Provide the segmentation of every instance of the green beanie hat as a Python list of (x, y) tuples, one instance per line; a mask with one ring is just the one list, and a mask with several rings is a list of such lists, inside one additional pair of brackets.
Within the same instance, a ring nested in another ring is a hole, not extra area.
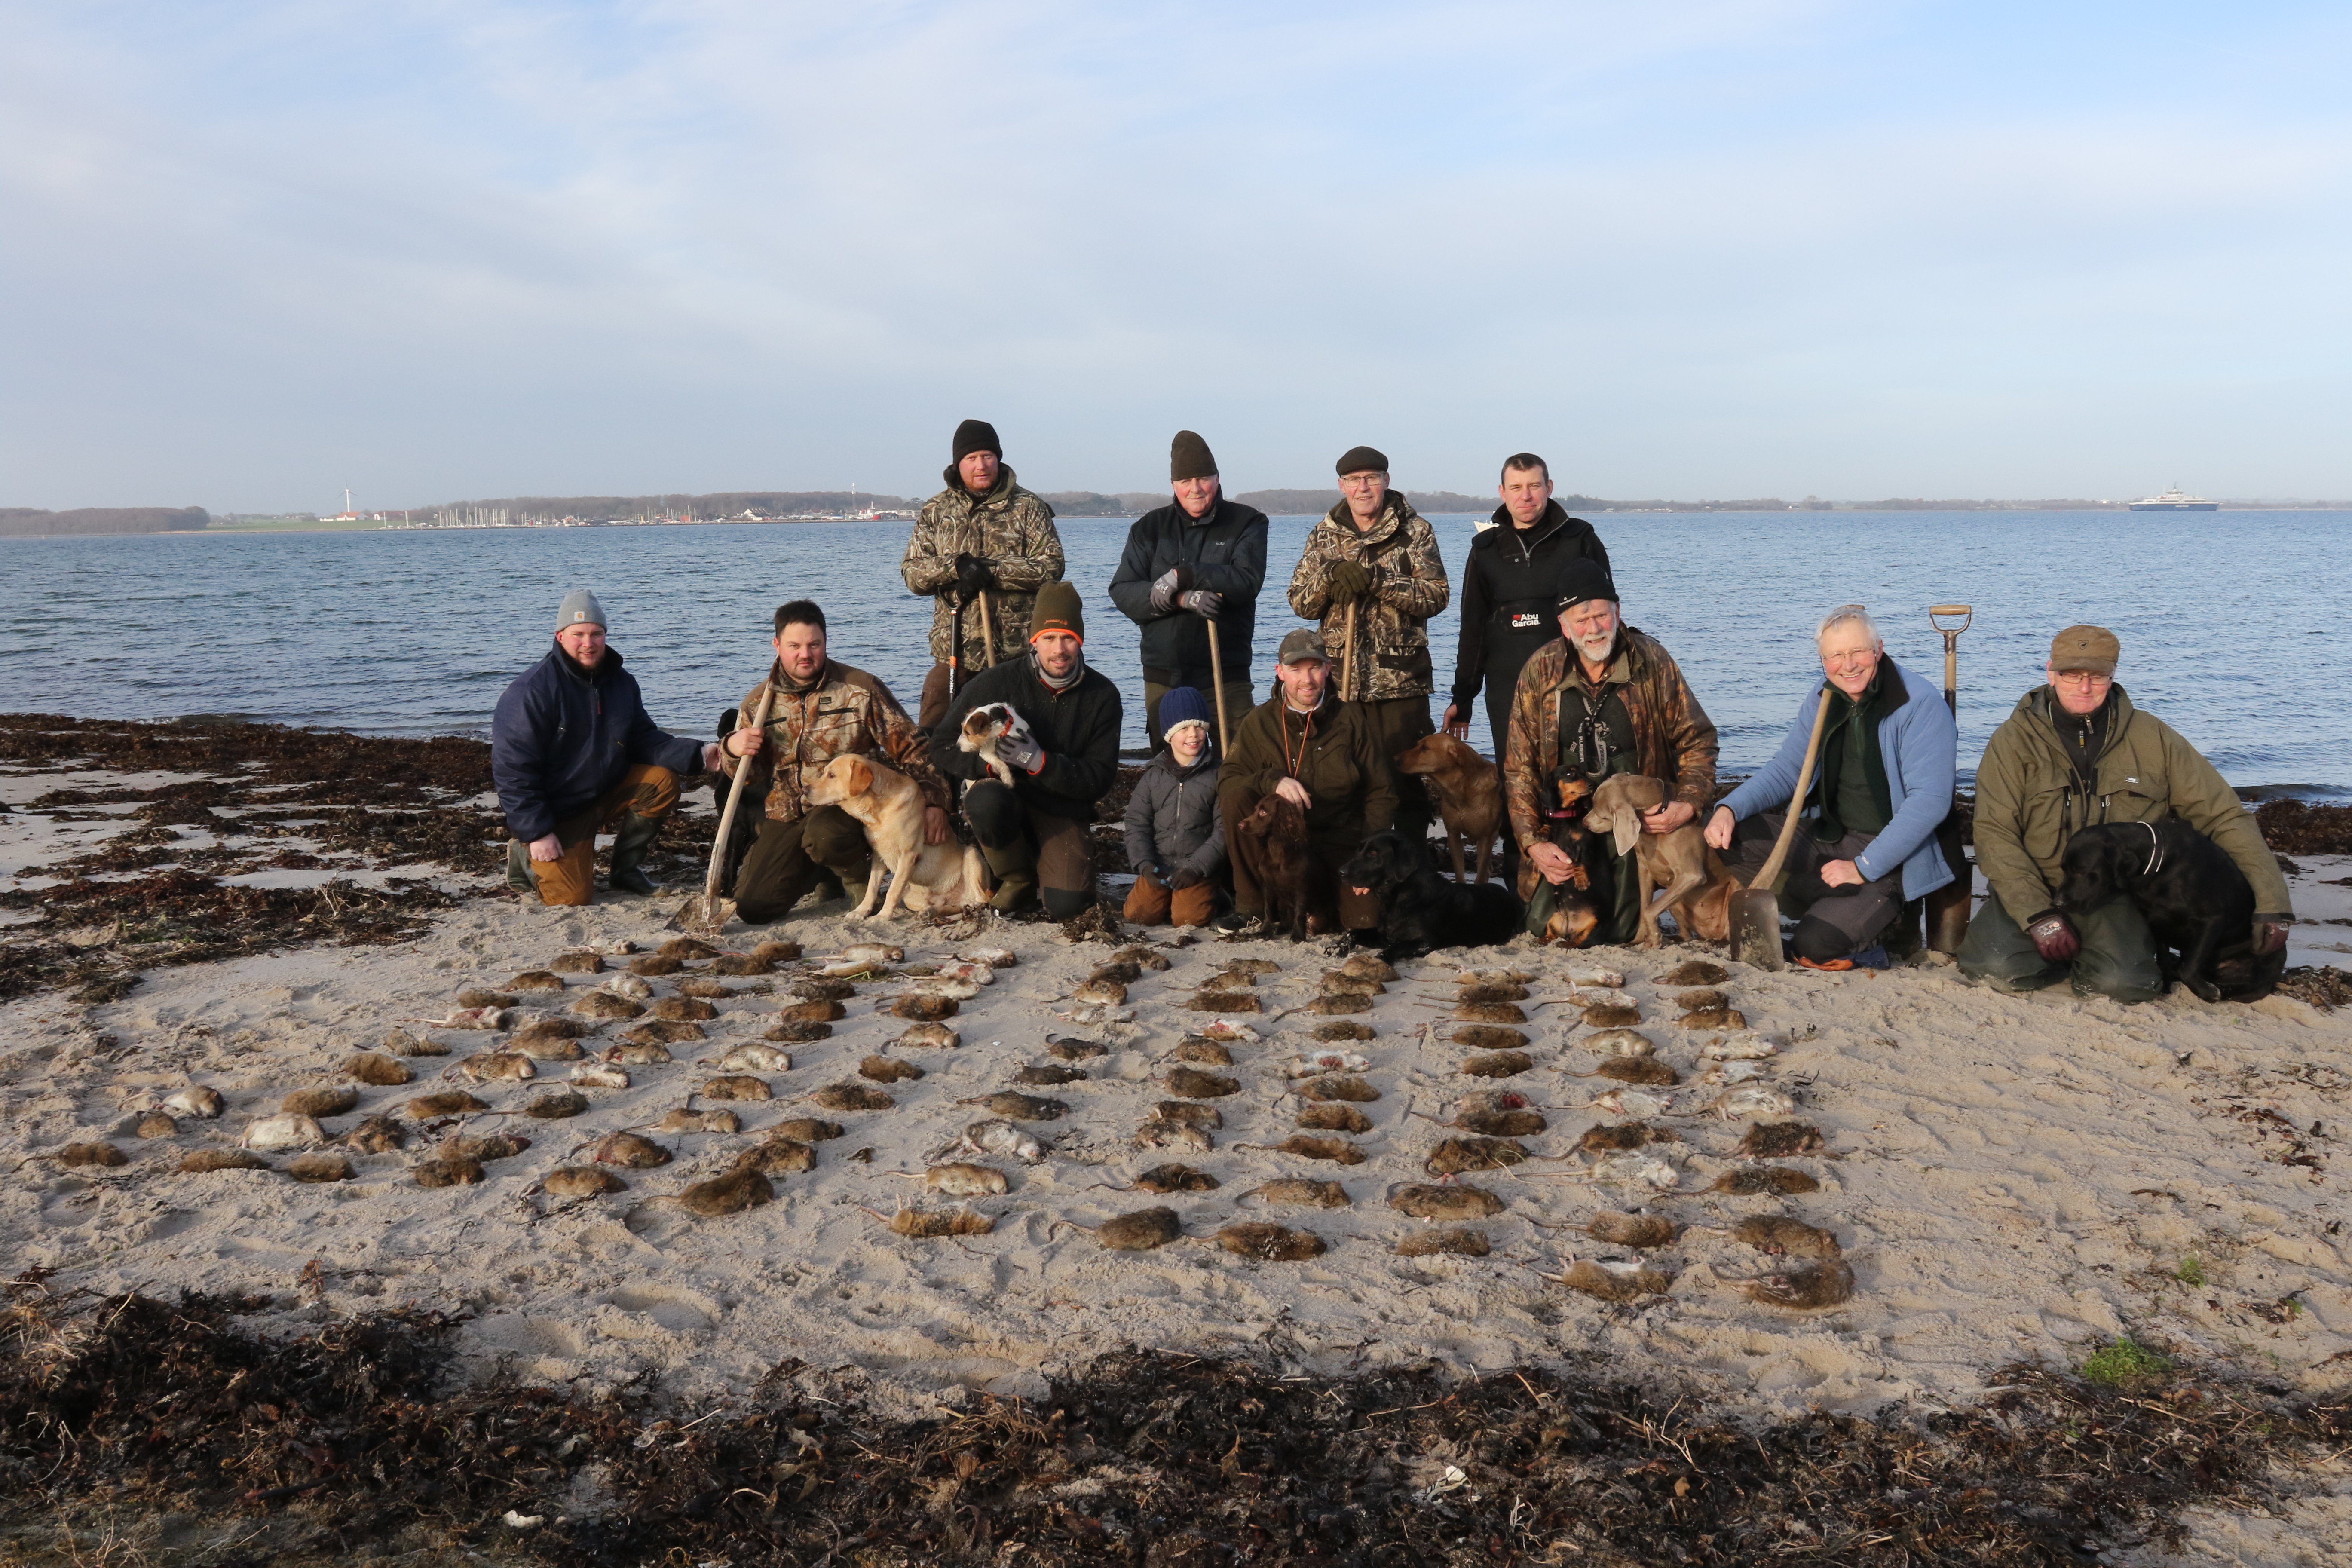
[(1078, 590), (1068, 581), (1056, 581), (1044, 585), (1037, 593), (1033, 614), (1031, 641), (1039, 634), (1049, 631), (1067, 632), (1083, 642), (1085, 637), (1082, 602)]
[(1217, 477), (1219, 471), (1211, 450), (1202, 437), (1191, 430), (1180, 430), (1173, 438), (1171, 445), (1171, 481)]

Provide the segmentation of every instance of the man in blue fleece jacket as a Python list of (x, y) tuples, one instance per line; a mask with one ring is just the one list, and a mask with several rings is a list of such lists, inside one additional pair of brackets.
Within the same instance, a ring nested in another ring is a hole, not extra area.
[[(1830, 613), (1816, 637), (1832, 704), (1809, 796), (1793, 808), (1811, 813), (1791, 844), (1781, 902), (1801, 917), (1790, 943), (1795, 961), (1811, 968), (1885, 967), (1883, 938), (1908, 899), (1920, 898), (1954, 879), (1935, 837), (1953, 802), (1957, 727), (1936, 687), (1884, 655), (1882, 640), (1864, 606), (1848, 604)], [(1775, 758), (1716, 807), (1704, 834), (1745, 883), (1760, 869), (1785, 820), (1824, 688), (1812, 685)]]
[(554, 647), (538, 664), (510, 683), (497, 704), (493, 723), (492, 774), (509, 831), (509, 883), (554, 907), (591, 903), (595, 836), (600, 826), (618, 822), (608, 881), (614, 889), (649, 895), (656, 889), (641, 866), (659, 826), (678, 802), (678, 777), (717, 768), (719, 747), (669, 735), (657, 728), (646, 711), (636, 679), (624, 669), (621, 654), (606, 646), (606, 616), (593, 593), (576, 589), (562, 603)]

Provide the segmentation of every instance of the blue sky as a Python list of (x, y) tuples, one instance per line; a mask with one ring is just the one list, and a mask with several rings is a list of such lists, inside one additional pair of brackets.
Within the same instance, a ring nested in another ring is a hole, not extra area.
[(1486, 489), (1503, 453), (1538, 449), (1568, 489), (1608, 496), (2117, 496), (2179, 482), (2217, 496), (2351, 496), (2352, 12), (2344, 6), (1802, 3), (1360, 5), (936, 4), (124, 3), (0, 5), (0, 505), (202, 504), (221, 510), (411, 505), (483, 495), (841, 487), (928, 494), (960, 416), (992, 417), (1024, 482), (1050, 489), (1153, 487), (1180, 425), (1208, 435), (1233, 489), (1318, 483), (1356, 441), (1387, 450), (1401, 487)]

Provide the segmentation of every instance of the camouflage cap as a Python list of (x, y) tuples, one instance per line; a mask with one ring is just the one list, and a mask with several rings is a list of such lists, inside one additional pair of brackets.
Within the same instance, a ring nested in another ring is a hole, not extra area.
[(1278, 648), (1277, 660), (1282, 666), (1311, 660), (1328, 662), (1329, 658), (1325, 641), (1320, 631), (1302, 626), (1284, 636)]
[(2061, 671), (2086, 671), (2112, 678), (2118, 661), (2120, 647), (2118, 637), (2106, 628), (2086, 625), (2077, 625), (2060, 631), (2052, 641), (2048, 663), (2052, 669)]

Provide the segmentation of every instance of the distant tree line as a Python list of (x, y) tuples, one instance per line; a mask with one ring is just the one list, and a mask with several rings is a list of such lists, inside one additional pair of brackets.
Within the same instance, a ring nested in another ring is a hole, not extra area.
[(0, 508), (0, 536), (121, 534), (205, 530), (210, 520), (205, 508), (133, 507), (130, 508), (80, 509), (58, 511), (25, 508)]

